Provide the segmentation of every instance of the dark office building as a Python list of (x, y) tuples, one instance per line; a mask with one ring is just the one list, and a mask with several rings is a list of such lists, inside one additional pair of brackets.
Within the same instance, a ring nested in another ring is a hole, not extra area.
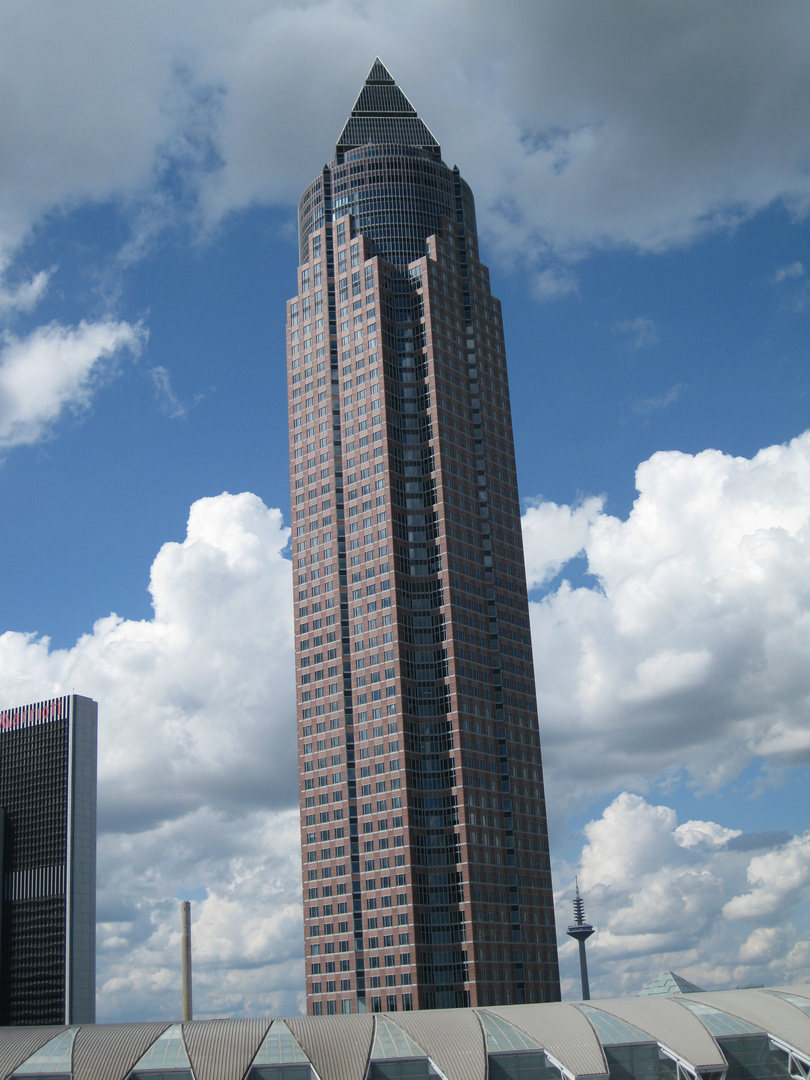
[(305, 191), (299, 205), (300, 261), (297, 296), (289, 303), (287, 338), (301, 813), (308, 1012), (322, 1014), (510, 1004), (558, 1000), (559, 986), (546, 819), (513, 439), (500, 304), (490, 291), (488, 270), (479, 259), (473, 194), (457, 170), (443, 163), (439, 144), (377, 59), (338, 140), (334, 157)]
[(96, 767), (97, 759), (97, 704), (88, 698), (72, 695), (0, 711), (0, 852), (2, 856), (2, 894), (0, 898), (0, 1025), (22, 1025), (94, 1023), (95, 1014)]

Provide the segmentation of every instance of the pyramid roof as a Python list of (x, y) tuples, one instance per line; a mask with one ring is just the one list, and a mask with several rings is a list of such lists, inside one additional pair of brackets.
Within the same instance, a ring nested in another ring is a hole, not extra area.
[(440, 145), (378, 57), (376, 58), (336, 144), (336, 155), (339, 159), (349, 150), (370, 144), (413, 146), (428, 150), (435, 158), (440, 158)]
[(638, 996), (646, 996), (660, 994), (676, 994), (699, 993), (704, 992), (703, 989), (685, 979), (672, 971), (665, 971), (657, 977), (641, 991)]

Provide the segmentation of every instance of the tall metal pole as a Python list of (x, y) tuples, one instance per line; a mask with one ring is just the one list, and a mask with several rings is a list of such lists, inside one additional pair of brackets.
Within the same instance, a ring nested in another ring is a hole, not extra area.
[(585, 945), (585, 941), (595, 932), (593, 926), (585, 922), (584, 903), (579, 894), (578, 887), (578, 882), (576, 882), (576, 894), (574, 902), (574, 910), (575, 922), (568, 927), (567, 934), (578, 941), (582, 994), (582, 1000), (590, 1000), (590, 995)]
[(192, 1021), (192, 970), (191, 947), (191, 903), (187, 901), (181, 901), (181, 952), (182, 974), (182, 1022)]

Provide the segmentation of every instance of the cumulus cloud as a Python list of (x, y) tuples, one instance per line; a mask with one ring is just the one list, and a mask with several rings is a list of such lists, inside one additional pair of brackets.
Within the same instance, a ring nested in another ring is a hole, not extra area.
[(67, 327), (54, 323), (39, 328), (22, 340), (7, 332), (0, 337), (0, 449), (33, 444), (45, 438), (66, 408), (78, 411), (88, 407), (103, 375), (109, 372), (113, 361), (123, 350), (137, 355), (147, 334), (141, 325), (106, 320), (94, 323), (81, 322), (78, 327)]
[(527, 583), (530, 590), (541, 586), (554, 577), (566, 563), (584, 551), (591, 528), (603, 510), (604, 497), (590, 497), (578, 505), (570, 506), (560, 506), (552, 502), (535, 501), (529, 503), (522, 517), (522, 527), (525, 551)]
[[(652, 781), (683, 774), (701, 790), (717, 790), (754, 762), (789, 768), (810, 761), (806, 711), (810, 682), (806, 659), (810, 645), (810, 592), (807, 573), (810, 554), (810, 432), (786, 445), (766, 448), (748, 460), (709, 450), (696, 455), (661, 451), (639, 466), (636, 475), (638, 496), (627, 521), (605, 514), (597, 500), (572, 509), (542, 502), (526, 510), (524, 539), (531, 578), (543, 581), (581, 550), (594, 586), (574, 588), (566, 580), (530, 607), (542, 734), (553, 797), (566, 803), (625, 786), (646, 791)], [(547, 536), (559, 524), (559, 538)]]
[(712, 822), (697, 820), (692, 820), (676, 828), (673, 834), (675, 841), (682, 847), (689, 849), (700, 847), (713, 848), (727, 847), (729, 842), (742, 836), (742, 830), (729, 829)]
[(453, 5), (419, 5), (418, 15), (395, 5), (334, 0), (287, 2), (236, 0), (226, 10), (209, 0), (174, 3), (170, 20), (157, 0), (122, 9), (83, 0), (45, 15), (35, 4), (12, 7), (3, 14), (0, 59), (8, 92), (0, 126), (0, 237), (13, 246), (46, 210), (117, 198), (131, 207), (138, 222), (130, 256), (149, 244), (172, 213), (199, 215), (210, 226), (232, 211), (260, 202), (290, 206), (329, 152), (372, 59), (379, 52), (438, 135), (448, 161), (458, 163), (477, 193), (481, 225), (504, 259), (518, 258), (540, 268), (539, 290), (570, 291), (572, 277), (543, 269), (596, 248), (618, 245), (658, 251), (736, 222), (779, 199), (799, 214), (808, 206), (808, 134), (802, 107), (810, 88), (810, 72), (803, 46), (810, 16), (801, 6), (711, 5), (691, 0), (661, 8), (635, 2), (600, 7), (564, 0), (539, 5), (530, 0), (513, 0), (497, 5), (471, 0), (461, 22)]
[[(708, 985), (787, 980), (807, 961), (788, 915), (809, 897), (810, 837), (741, 833), (732, 823), (698, 819), (679, 824), (674, 809), (617, 790), (647, 791), (653, 779), (687, 776), (701, 788), (718, 790), (753, 761), (792, 765), (810, 757), (805, 704), (808, 696), (810, 432), (785, 446), (768, 447), (749, 460), (720, 454), (658, 453), (637, 469), (638, 498), (626, 522), (605, 514), (600, 498), (570, 508), (540, 502), (528, 508), (524, 524), (530, 581), (544, 584), (584, 551), (595, 587), (574, 589), (566, 580), (531, 606), (549, 808), (556, 816), (606, 795), (613, 800), (588, 828), (578, 871), (598, 933), (594, 941), (594, 988), (634, 990), (666, 966)], [(0, 685), (4, 702), (23, 702), (76, 688), (101, 702), (99, 762), (99, 974), (101, 1019), (132, 1018), (177, 1013), (177, 896), (195, 896), (195, 971), (202, 1014), (297, 1011), (302, 983), (290, 563), (284, 556), (289, 534), (278, 510), (268, 510), (256, 495), (222, 495), (192, 505), (185, 540), (163, 544), (151, 569), (152, 620), (104, 617), (70, 649), (51, 650), (47, 639), (8, 631), (0, 637)]]
[[(584, 826), (586, 840), (577, 869), (589, 919), (597, 928), (588, 945), (592, 990), (597, 994), (634, 993), (663, 970), (672, 969), (708, 989), (750, 982), (773, 984), (792, 981), (806, 974), (806, 960), (801, 950), (801, 936), (790, 917), (810, 896), (804, 853), (809, 837), (793, 837), (788, 844), (752, 858), (729, 843), (741, 833), (714, 822), (688, 821), (678, 826), (676, 812), (670, 807), (652, 805), (639, 795), (624, 792), (606, 807), (601, 816)], [(791, 883), (781, 890), (779, 908), (767, 904), (738, 915), (746, 880), (759, 882), (762, 871)], [(569, 994), (576, 992), (573, 964), (575, 946), (568, 942), (563, 945), (563, 967), (573, 973), (566, 980)], [(570, 909), (570, 889), (556, 899)], [(753, 928), (740, 920), (758, 918), (761, 924)], [(565, 912), (559, 922), (568, 922)]]
[(786, 845), (751, 859), (746, 876), (751, 890), (731, 899), (725, 907), (724, 912), (729, 919), (758, 919), (777, 916), (796, 901), (797, 897), (806, 892), (810, 881), (810, 831), (799, 837), (794, 837)]
[(268, 510), (257, 496), (223, 494), (193, 504), (184, 541), (164, 544), (153, 562), (150, 585), (155, 616), (149, 621), (131, 621), (109, 614), (70, 649), (51, 651), (47, 639), (10, 632), (0, 635), (0, 685), (4, 702), (24, 702), (75, 689), (99, 700), (99, 1006), (101, 1019), (177, 1014), (178, 975), (173, 937), (178, 928), (175, 898), (182, 890), (202, 890), (207, 897), (195, 905), (195, 979), (201, 1013), (297, 1011), (301, 984), (300, 875), (297, 821), (297, 781), (291, 612), (291, 563), (281, 555), (289, 535), (278, 510)]

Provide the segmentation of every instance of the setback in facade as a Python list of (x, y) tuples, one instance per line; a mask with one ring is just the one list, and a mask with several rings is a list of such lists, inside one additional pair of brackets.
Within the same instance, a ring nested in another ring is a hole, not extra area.
[(0, 711), (0, 851), (2, 859), (2, 892), (0, 896), (0, 1025), (34, 1025), (64, 1023), (92, 1023), (95, 1018), (96, 806), (97, 704), (88, 698), (72, 695)]
[(501, 310), (478, 254), (473, 195), (457, 170), (442, 163), (440, 146), (378, 59), (337, 142), (336, 154), (300, 198), (298, 295), (288, 304), (288, 374), (301, 816), (308, 1012), (316, 1014), (405, 1010), (557, 1000), (559, 985), (541, 759)]

